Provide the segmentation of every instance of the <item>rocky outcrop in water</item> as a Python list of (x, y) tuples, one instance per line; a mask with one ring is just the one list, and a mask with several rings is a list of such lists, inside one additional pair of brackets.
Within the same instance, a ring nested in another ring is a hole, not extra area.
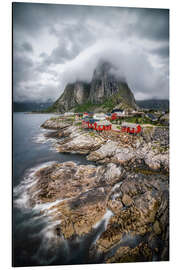
[(102, 137), (97, 134), (92, 133), (88, 133), (83, 131), (76, 127), (71, 127), (67, 129), (66, 132), (71, 132), (69, 136), (62, 139), (61, 140), (57, 145), (57, 151), (62, 152), (75, 153), (84, 154), (88, 154), (90, 151), (98, 149), (105, 141)]
[(45, 129), (49, 129), (56, 130), (65, 128), (70, 126), (71, 124), (72, 123), (68, 123), (64, 121), (63, 121), (57, 117), (55, 118), (53, 118), (45, 121), (41, 126), (41, 127)]
[[(27, 191), (30, 196), (30, 205), (35, 206), (36, 204), (41, 205), (49, 203), (48, 215), (55, 221), (61, 221), (60, 226), (55, 228), (56, 233), (57, 232), (67, 239), (74, 235), (82, 235), (91, 231), (96, 223), (101, 220), (103, 216), (107, 211), (106, 206), (109, 194), (112, 187), (119, 179), (122, 173), (121, 168), (114, 165), (115, 164), (110, 164), (106, 167), (101, 166), (97, 167), (92, 165), (78, 165), (72, 162), (67, 162), (63, 163), (55, 163), (39, 170), (34, 175), (36, 180), (35, 184), (31, 187)], [(55, 205), (52, 204), (56, 201)]]
[(121, 166), (110, 163), (107, 165), (98, 166), (90, 165), (78, 165), (72, 162), (66, 162), (64, 163), (55, 163), (38, 170), (34, 174), (35, 182), (27, 190), (30, 200), (31, 207), (39, 206), (42, 214), (46, 216), (49, 220), (54, 222), (53, 233), (60, 240), (58, 242), (69, 241), (80, 236), (81, 240), (89, 234), (101, 228), (97, 238), (91, 245), (89, 257), (94, 257), (94, 260), (105, 262), (151, 261), (155, 259), (158, 260), (168, 260), (168, 178), (164, 175), (148, 175), (129, 173), (121, 168)]
[[(148, 130), (144, 130), (142, 136), (140, 137), (122, 133), (106, 132), (102, 134), (98, 134), (97, 132), (87, 131), (79, 128), (79, 127), (67, 124), (60, 120), (57, 125), (57, 119), (47, 120), (43, 125), (47, 128), (50, 127), (50, 128), (58, 126), (58, 132), (56, 133), (56, 137), (61, 139), (57, 142), (56, 147), (57, 151), (71, 153), (88, 154), (87, 159), (102, 164), (115, 163), (127, 167), (136, 171), (143, 170), (151, 170), (156, 172), (161, 171), (168, 174), (169, 168), (169, 129), (162, 127), (147, 128)], [(47, 136), (51, 136), (50, 132)]]

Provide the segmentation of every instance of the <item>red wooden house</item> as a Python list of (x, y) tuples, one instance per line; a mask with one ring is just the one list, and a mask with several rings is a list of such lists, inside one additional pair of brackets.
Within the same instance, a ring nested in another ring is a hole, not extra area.
[(121, 131), (124, 132), (132, 134), (136, 134), (141, 132), (141, 126), (139, 124), (129, 123), (123, 122), (121, 126)]
[(112, 126), (112, 124), (108, 121), (107, 120), (101, 121), (95, 121), (94, 119), (90, 120), (86, 119), (82, 121), (82, 127), (85, 128), (93, 129), (97, 131), (110, 130), (111, 130)]

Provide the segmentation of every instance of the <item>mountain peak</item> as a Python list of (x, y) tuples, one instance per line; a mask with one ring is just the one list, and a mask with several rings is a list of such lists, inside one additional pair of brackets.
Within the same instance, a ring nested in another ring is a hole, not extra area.
[(96, 77), (105, 75), (106, 74), (110, 74), (115, 67), (109, 62), (104, 60), (100, 60), (97, 65), (97, 66), (94, 71), (94, 76), (93, 74), (94, 78), (96, 75)]
[(111, 63), (107, 61), (100, 60), (97, 66), (94, 71), (92, 79), (90, 83), (81, 82), (77, 82), (73, 83), (67, 85), (63, 93), (59, 99), (54, 103), (54, 109), (62, 112), (73, 109), (80, 105), (87, 104), (87, 103), (92, 105), (92, 109), (100, 106), (101, 110), (110, 110), (117, 106), (120, 108), (131, 108), (136, 109), (137, 107), (133, 94), (129, 88), (126, 82), (118, 76), (116, 76), (117, 68)]

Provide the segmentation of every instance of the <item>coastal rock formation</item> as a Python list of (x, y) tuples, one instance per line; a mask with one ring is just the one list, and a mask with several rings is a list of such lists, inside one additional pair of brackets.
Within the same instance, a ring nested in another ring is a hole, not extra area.
[(110, 164), (106, 167), (89, 165), (78, 165), (72, 162), (67, 162), (63, 163), (56, 163), (38, 170), (35, 174), (35, 184), (26, 191), (30, 196), (30, 204), (32, 207), (36, 205), (46, 204), (49, 208), (47, 213), (49, 217), (55, 221), (61, 221), (59, 226), (54, 228), (55, 232), (57, 232), (67, 239), (74, 235), (78, 235), (80, 236), (91, 231), (96, 223), (100, 221), (107, 211), (107, 202), (109, 193), (113, 185), (118, 181), (122, 173), (121, 168), (117, 168), (114, 164)]
[[(109, 197), (108, 205), (114, 214), (110, 219), (106, 230), (101, 235), (95, 245), (95, 252), (103, 253), (106, 262), (122, 262), (137, 261), (150, 261), (156, 256), (161, 258), (164, 253), (164, 260), (168, 260), (168, 245), (167, 236), (169, 232), (168, 229), (168, 186), (167, 177), (159, 175), (152, 177), (139, 174), (127, 174), (126, 178), (118, 186), (117, 184)], [(143, 255), (139, 249), (139, 245), (145, 248)], [(136, 248), (135, 257), (130, 258), (134, 251)]]
[(70, 123), (67, 123), (61, 120), (57, 117), (58, 118), (53, 118), (45, 121), (41, 126), (42, 127), (46, 129), (51, 129), (55, 130), (64, 128), (70, 126)]
[(75, 125), (63, 126), (63, 122), (52, 119), (42, 125), (47, 129), (56, 127), (56, 130), (48, 131), (45, 136), (56, 138), (56, 149), (61, 152), (88, 154), (87, 158), (92, 161), (94, 165), (79, 165), (72, 161), (61, 163), (54, 162), (36, 170), (30, 175), (31, 182), (27, 185), (23, 184), (23, 194), (28, 200), (28, 206), (37, 211), (48, 220), (50, 225), (49, 232), (51, 244), (53, 248), (57, 245), (67, 246), (71, 243), (82, 243), (88, 241), (88, 262), (95, 263), (104, 262), (108, 263), (119, 262), (160, 261), (169, 259), (169, 178), (168, 174), (169, 164), (168, 160), (167, 138), (162, 140), (159, 136), (167, 132), (163, 130), (154, 131), (151, 135), (152, 141), (148, 141), (143, 137), (131, 136), (127, 134), (110, 135), (105, 133), (101, 134), (84, 130)]
[(118, 144), (119, 143), (115, 142), (108, 140), (106, 143), (101, 146), (98, 150), (91, 152), (87, 158), (89, 160), (94, 161), (98, 161), (102, 162), (102, 160), (107, 159), (105, 160), (109, 159), (108, 160), (115, 154)]
[(54, 163), (37, 170), (34, 174), (34, 184), (27, 188), (27, 193), (29, 196), (29, 205), (36, 209), (37, 205), (41, 210), (41, 213), (54, 223), (52, 227), (52, 232), (57, 243), (61, 243), (65, 240), (70, 241), (75, 238), (81, 237), (81, 240), (90, 233), (99, 231), (99, 235), (91, 245), (89, 256), (95, 256), (96, 259), (105, 262), (151, 261), (154, 257), (157, 260), (168, 260), (168, 219), (169, 208), (168, 203), (168, 177), (164, 175), (147, 175), (130, 173), (122, 169), (121, 166), (111, 163), (107, 165), (98, 166), (92, 165), (78, 165), (73, 162), (67, 162), (63, 163)]
[[(97, 134), (84, 132), (84, 131), (79, 130), (79, 128), (75, 127), (71, 127), (67, 128), (66, 132), (64, 131), (65, 138), (60, 141), (57, 145), (57, 151), (62, 152), (78, 153), (83, 154), (88, 154), (90, 151), (98, 149), (105, 141), (102, 137)], [(66, 134), (68, 134), (68, 132), (70, 133), (68, 138), (66, 138)]]
[(122, 165), (127, 166), (133, 166), (134, 168), (138, 168), (138, 167), (146, 169), (147, 167), (152, 170), (156, 171), (161, 170), (163, 170), (167, 172), (169, 171), (169, 155), (168, 151), (164, 152), (165, 153), (160, 153), (157, 148), (153, 150), (151, 144), (147, 146), (144, 142), (136, 148), (128, 147), (124, 147), (118, 144), (118, 142), (108, 141), (97, 150), (93, 151), (88, 155), (87, 159), (92, 161), (96, 161), (100, 163), (104, 163), (113, 162), (113, 163)]
[[(112, 108), (126, 109), (125, 108), (137, 109), (137, 107), (133, 94), (128, 86), (127, 82), (122, 78), (117, 76), (117, 70), (113, 65), (108, 62), (100, 61), (98, 65), (94, 71), (91, 82), (89, 83), (78, 81), (67, 85), (63, 93), (51, 107), (51, 111), (61, 112), (62, 113), (69, 110), (73, 110), (79, 105), (88, 104), (91, 110), (97, 110), (98, 106), (101, 106), (101, 110), (104, 109), (105, 111), (112, 110)], [(106, 103), (108, 99), (108, 104)]]
[[(143, 137), (132, 136), (128, 134), (121, 133), (115, 134), (112, 132), (103, 133), (102, 135), (95, 132), (83, 130), (76, 126), (71, 125), (61, 120), (59, 121), (53, 119), (45, 122), (42, 126), (51, 129), (57, 127), (57, 133), (53, 133), (52, 137), (56, 135), (57, 138), (61, 138), (61, 140), (57, 142), (56, 147), (57, 151), (62, 152), (73, 153), (88, 154), (87, 158), (88, 160), (97, 162), (101, 164), (115, 163), (135, 171), (140, 170), (164, 171), (165, 173), (169, 173), (169, 133), (168, 129), (159, 127), (150, 130), (151, 132), (151, 141), (147, 140), (147, 134), (142, 136)], [(47, 136), (51, 137), (50, 132)]]

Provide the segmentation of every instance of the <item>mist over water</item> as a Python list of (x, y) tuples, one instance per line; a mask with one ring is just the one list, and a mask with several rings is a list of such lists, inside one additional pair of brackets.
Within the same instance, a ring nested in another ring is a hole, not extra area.
[(36, 170), (52, 162), (58, 162), (73, 161), (79, 164), (90, 164), (82, 155), (71, 154), (64, 154), (56, 152), (52, 146), (53, 144), (53, 140), (46, 140), (44, 136), (45, 131), (40, 127), (43, 122), (55, 115), (45, 114), (34, 114), (14, 113), (13, 118), (13, 253), (13, 266), (53, 265), (62, 264), (89, 263), (87, 256), (89, 248), (93, 241), (97, 238), (97, 234), (102, 230), (103, 224), (96, 228), (89, 237), (83, 238), (77, 238), (70, 242), (64, 239), (60, 241), (57, 236), (52, 234), (52, 229), (56, 224), (49, 220), (45, 214), (43, 216), (42, 211), (48, 209), (48, 205), (43, 205), (40, 209), (37, 205), (33, 208), (28, 205), (28, 195), (26, 192), (28, 186), (33, 185), (34, 181), (35, 181), (34, 174)]

